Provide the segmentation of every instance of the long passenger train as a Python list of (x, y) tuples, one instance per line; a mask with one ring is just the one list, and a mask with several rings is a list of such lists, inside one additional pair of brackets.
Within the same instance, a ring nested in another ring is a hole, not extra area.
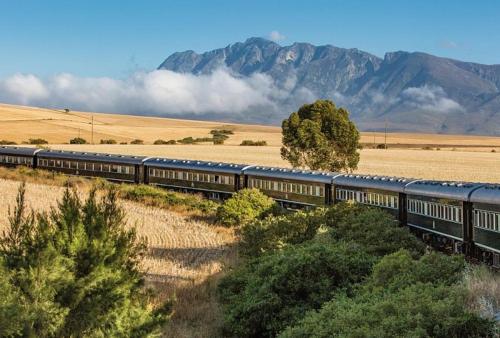
[(464, 254), (500, 268), (500, 185), (475, 183), (448, 182), (378, 176), (332, 173), (225, 163), (92, 153), (1, 146), (0, 151), (0, 166), (24, 166), (88, 177), (101, 177), (113, 181), (148, 184), (186, 192), (199, 192), (212, 199), (225, 199), (242, 188), (257, 188), (284, 206), (294, 208), (330, 205), (343, 201), (352, 201), (384, 209), (395, 217), (402, 226), (407, 226), (425, 241), (442, 249)]

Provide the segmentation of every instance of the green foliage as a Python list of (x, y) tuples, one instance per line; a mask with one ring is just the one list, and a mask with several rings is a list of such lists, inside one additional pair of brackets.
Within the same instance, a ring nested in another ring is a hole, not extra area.
[(175, 140), (169, 140), (167, 141), (160, 139), (154, 141), (154, 145), (166, 145), (175, 144), (178, 142)]
[(48, 141), (44, 139), (40, 138), (33, 138), (35, 139), (31, 138), (33, 139), (29, 139), (28, 143), (33, 145), (48, 144)]
[[(145, 254), (145, 244), (138, 240), (134, 230), (128, 230), (125, 224), (123, 212), (117, 204), (117, 190), (109, 190), (99, 202), (93, 189), (84, 203), (80, 201), (77, 192), (67, 188), (61, 201), (49, 214), (26, 215), (24, 201), (24, 184), (18, 193), (17, 206), (9, 219), (10, 227), (0, 241), (0, 261), (4, 270), (8, 271), (10, 278), (2, 289), (7, 295), (0, 300), (0, 314), (12, 315), (12, 311), (18, 315), (8, 328), (14, 336), (41, 337), (123, 336), (140, 337), (154, 335), (169, 317), (170, 305), (166, 304), (155, 308), (151, 306), (152, 291), (144, 288), (144, 275), (139, 269), (140, 258)], [(18, 299), (14, 309), (10, 299)], [(4, 327), (0, 327), (0, 334), (4, 336)], [(6, 279), (0, 279), (0, 283), (5, 283)]]
[(101, 139), (100, 142), (100, 144), (117, 144), (117, 141), (113, 139)]
[(385, 257), (374, 267), (372, 274), (353, 298), (339, 293), (332, 301), (325, 304), (320, 311), (310, 311), (303, 320), (284, 331), (279, 337), (330, 337), (334, 336), (351, 337), (493, 337), (493, 324), (489, 321), (481, 318), (467, 310), (465, 291), (458, 283), (465, 265), (461, 257), (451, 257), (438, 253), (427, 254), (415, 262), (408, 251), (402, 250)]
[(139, 145), (145, 144), (144, 143), (144, 141), (140, 139), (135, 139), (131, 141), (130, 144)]
[(0, 140), (0, 145), (16, 145), (17, 143), (12, 141), (4, 140)]
[(208, 200), (200, 196), (189, 194), (185, 194), (168, 191), (164, 189), (147, 185), (120, 185), (120, 197), (127, 199), (144, 203), (150, 205), (160, 207), (169, 207), (178, 206), (185, 207), (189, 210), (197, 210), (202, 212), (208, 216), (215, 214), (218, 206), (216, 202)]
[(80, 137), (75, 137), (77, 138), (74, 138), (70, 140), (70, 144), (87, 144), (87, 141), (84, 139)]
[(241, 146), (267, 146), (267, 142), (263, 140), (258, 141), (248, 140), (243, 140), (240, 145)]
[(337, 290), (343, 288), (350, 289), (353, 284), (361, 281), (369, 272), (372, 264), (371, 257), (358, 246), (340, 243), (333, 245), (325, 245), (314, 243), (309, 243), (288, 248), (269, 255), (263, 255), (246, 266), (236, 270), (226, 276), (219, 285), (220, 299), (224, 305), (225, 315), (225, 328), (228, 335), (236, 337), (273, 337), (283, 329), (301, 318), (306, 311), (319, 308), (325, 302), (331, 299)]
[(357, 168), (359, 160), (359, 155), (357, 151), (360, 135), (355, 125), (349, 118), (349, 112), (343, 108), (337, 108), (331, 100), (319, 100), (311, 104), (303, 105), (297, 112), (293, 112), (288, 119), (284, 120), (282, 124), (283, 144), (281, 151), (282, 158), (289, 161), (294, 167), (308, 167), (314, 170), (322, 169), (332, 171), (351, 171)]
[(217, 211), (217, 218), (220, 223), (227, 226), (242, 226), (258, 218), (262, 218), (271, 212), (275, 206), (275, 203), (273, 199), (265, 195), (259, 189), (242, 189), (236, 193), (230, 198), (225, 201), (222, 205), (220, 205)]
[(328, 303), (318, 312), (312, 312), (295, 326), (288, 329), (280, 335), (281, 338), (304, 337), (324, 338), (331, 337), (378, 337), (382, 338), (403, 337), (493, 337), (492, 324), (488, 320), (482, 319), (466, 310), (464, 291), (457, 287), (419, 283), (393, 293), (388, 294), (364, 295), (354, 299), (340, 296)]
[(215, 135), (232, 135), (235, 133), (231, 130), (227, 129), (215, 129), (210, 131), (210, 134)]
[(241, 251), (244, 255), (251, 256), (257, 256), (263, 253), (279, 250), (291, 245), (302, 243), (313, 238), (316, 234), (321, 225), (325, 223), (325, 209), (320, 208), (307, 212), (301, 211), (275, 217), (269, 217), (262, 220), (256, 220), (244, 225), (239, 232), (241, 238), (240, 243)]
[(411, 234), (407, 228), (401, 228), (391, 215), (378, 208), (373, 208), (351, 203), (340, 203), (327, 210), (325, 217), (325, 223), (329, 228), (328, 233), (324, 235), (329, 240), (335, 240), (352, 241), (357, 243), (364, 247), (370, 253), (379, 257), (395, 252), (402, 248), (410, 251), (414, 257), (424, 254), (425, 248), (424, 244)]
[(177, 143), (184, 144), (193, 144), (195, 143), (195, 139), (192, 137), (186, 137), (180, 140), (177, 140)]
[(378, 144), (376, 147), (376, 149), (387, 149), (387, 148), (386, 144)]
[(224, 143), (224, 139), (222, 138), (215, 138), (214, 136), (213, 140), (213, 144), (216, 145), (223, 145)]

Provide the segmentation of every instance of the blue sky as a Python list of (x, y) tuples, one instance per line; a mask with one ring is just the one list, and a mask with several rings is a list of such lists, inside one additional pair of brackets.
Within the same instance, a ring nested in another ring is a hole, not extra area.
[(200, 52), (224, 46), (254, 36), (266, 37), (275, 30), (285, 37), (280, 44), (290, 44), (296, 41), (358, 48), (382, 57), (385, 52), (399, 50), (422, 51), (442, 56), (489, 64), (500, 63), (500, 1), (403, 1), (291, 1), (235, 1), (187, 1), (92, 1), (54, 1), (0, 0), (0, 78), (16, 73), (28, 73), (44, 77), (63, 72), (71, 73), (80, 76), (108, 76), (122, 78), (138, 70), (150, 70), (155, 68), (172, 52), (192, 49)]

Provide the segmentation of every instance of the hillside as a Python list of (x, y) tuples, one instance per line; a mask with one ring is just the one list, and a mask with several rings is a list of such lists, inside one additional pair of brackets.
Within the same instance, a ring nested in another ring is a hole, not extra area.
[(247, 120), (258, 122), (277, 123), (290, 111), (312, 98), (332, 98), (337, 104), (348, 107), (361, 130), (383, 130), (387, 119), (391, 131), (415, 131), (420, 132), (500, 135), (500, 65), (485, 65), (448, 59), (418, 52), (405, 52), (401, 51), (388, 53), (382, 58), (360, 50), (340, 48), (331, 45), (317, 46), (307, 43), (295, 43), (289, 46), (281, 46), (277, 43), (260, 38), (251, 38), (243, 42), (237, 42), (226, 47), (199, 54), (193, 51), (178, 52), (169, 56), (158, 68), (182, 73), (209, 74), (222, 67), (242, 76), (250, 76), (254, 74), (264, 74), (270, 77), (284, 93), (277, 99), (280, 108), (266, 116), (253, 111), (246, 115)]

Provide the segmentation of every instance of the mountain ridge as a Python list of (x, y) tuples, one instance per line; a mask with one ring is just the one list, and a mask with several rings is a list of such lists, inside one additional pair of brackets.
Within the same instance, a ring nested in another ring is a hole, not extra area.
[[(261, 38), (250, 38), (243, 42), (238, 42), (200, 54), (194, 51), (176, 52), (165, 59), (158, 68), (181, 73), (189, 73), (197, 75), (210, 74), (223, 67), (238, 76), (251, 76), (255, 74), (263, 74), (270, 77), (278, 87), (290, 94), (278, 103), (280, 110), (272, 113), (266, 122), (278, 123), (299, 105), (316, 98), (331, 99), (338, 105), (347, 107), (361, 130), (382, 130), (387, 119), (390, 130), (441, 133), (456, 133), (500, 135), (500, 64), (486, 65), (435, 56), (429, 53), (398, 51), (385, 53), (383, 58), (356, 48), (343, 48), (330, 45), (316, 46), (306, 42), (297, 42), (286, 46)], [(258, 123), (263, 123), (261, 115), (249, 112), (248, 118)]]

